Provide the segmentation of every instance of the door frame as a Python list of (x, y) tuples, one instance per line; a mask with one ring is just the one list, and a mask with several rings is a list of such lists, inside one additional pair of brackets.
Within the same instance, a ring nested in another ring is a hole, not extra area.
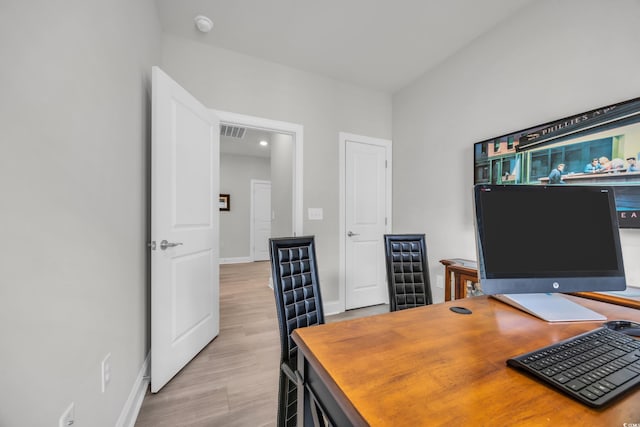
[(273, 132), (290, 135), (292, 137), (294, 154), (292, 156), (294, 164), (292, 168), (293, 173), (292, 180), (292, 186), (293, 190), (292, 199), (292, 227), (294, 236), (303, 236), (303, 132), (303, 126), (298, 124), (257, 117), (212, 109), (212, 110), (219, 119), (221, 124), (232, 125)]
[(325, 312), (342, 312), (346, 311), (346, 241), (345, 243), (346, 228), (346, 146), (349, 141), (385, 147), (386, 152), (387, 166), (385, 171), (386, 175), (386, 190), (387, 194), (385, 211), (387, 220), (386, 227), (386, 233), (390, 233), (392, 229), (392, 141), (390, 140), (359, 135), (343, 132), (339, 132), (339, 243), (339, 299), (335, 305), (325, 308)]
[[(271, 186), (271, 180), (265, 180), (251, 179), (250, 182), (251, 189), (250, 190), (250, 254), (250, 258), (253, 263), (255, 260), (255, 221), (255, 188), (256, 184), (268, 184)], [(272, 211), (270, 208), (270, 217)]]

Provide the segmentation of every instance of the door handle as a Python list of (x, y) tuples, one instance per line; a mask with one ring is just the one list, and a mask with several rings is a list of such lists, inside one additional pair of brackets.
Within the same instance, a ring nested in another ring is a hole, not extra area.
[(163, 240), (160, 242), (160, 246), (161, 250), (165, 250), (170, 247), (175, 247), (181, 245), (183, 245), (183, 243), (177, 242), (179, 243), (169, 242), (167, 240)]
[(358, 233), (353, 233), (352, 231), (348, 231), (347, 235), (348, 237), (357, 236), (360, 234)]

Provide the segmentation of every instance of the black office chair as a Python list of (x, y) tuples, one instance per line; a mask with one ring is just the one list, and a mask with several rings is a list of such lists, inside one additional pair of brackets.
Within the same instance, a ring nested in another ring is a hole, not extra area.
[(310, 326), (324, 323), (324, 317), (319, 284), (316, 259), (314, 236), (287, 238), (270, 238), (270, 254), (273, 282), (280, 333), (281, 349), (281, 364), (279, 386), (279, 398), (277, 426), (282, 427), (296, 425), (297, 393), (296, 387), (297, 347), (295, 343), (291, 338), (291, 333), (297, 328)]
[(425, 238), (425, 234), (384, 234), (385, 242), (386, 264), (390, 306), (390, 311), (395, 311), (432, 304), (432, 299), (429, 276)]

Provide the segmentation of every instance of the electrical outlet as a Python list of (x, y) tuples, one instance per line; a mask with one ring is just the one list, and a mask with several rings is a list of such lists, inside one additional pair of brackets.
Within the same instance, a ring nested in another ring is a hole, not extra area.
[(436, 287), (441, 289), (444, 288), (444, 277), (441, 275), (436, 275)]
[(110, 361), (111, 353), (108, 353), (102, 361), (101, 366), (101, 390), (103, 394), (107, 387), (110, 382), (111, 376), (111, 365)]
[(59, 418), (59, 427), (70, 427), (74, 425), (75, 421), (75, 404), (73, 401), (70, 405)]

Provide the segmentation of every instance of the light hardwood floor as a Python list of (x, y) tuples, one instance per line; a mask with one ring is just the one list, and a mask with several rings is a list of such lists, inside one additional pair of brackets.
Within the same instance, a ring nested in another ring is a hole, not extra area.
[[(280, 350), (278, 327), (273, 291), (268, 287), (270, 268), (268, 262), (220, 265), (220, 334), (207, 346), (157, 394), (146, 393), (135, 427), (213, 426), (236, 426), (243, 427), (276, 426), (279, 354)], [(388, 305), (379, 305), (325, 317), (327, 322), (370, 315), (388, 311)]]

